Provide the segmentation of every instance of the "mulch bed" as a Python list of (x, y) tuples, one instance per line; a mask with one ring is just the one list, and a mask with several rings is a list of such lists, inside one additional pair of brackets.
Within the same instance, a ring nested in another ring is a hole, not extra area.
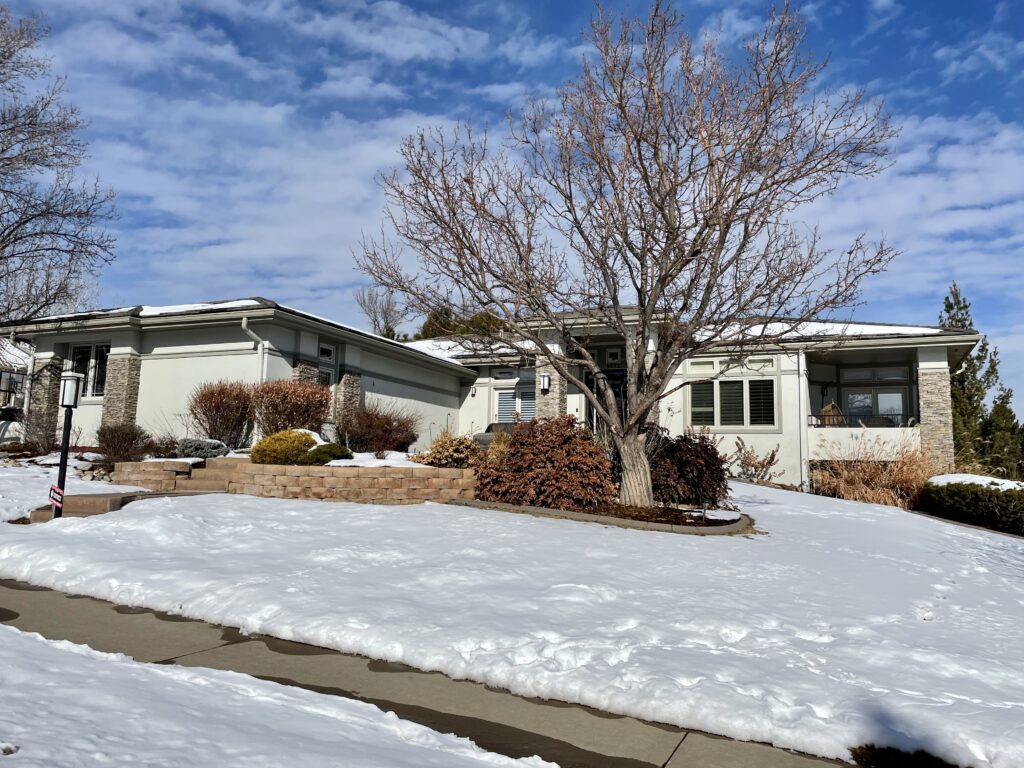
[(662, 506), (649, 508), (620, 505), (609, 505), (593, 509), (593, 514), (605, 515), (618, 518), (670, 525), (712, 527), (729, 525), (735, 523), (739, 517), (728, 519), (704, 518), (699, 510), (691, 510), (674, 507)]

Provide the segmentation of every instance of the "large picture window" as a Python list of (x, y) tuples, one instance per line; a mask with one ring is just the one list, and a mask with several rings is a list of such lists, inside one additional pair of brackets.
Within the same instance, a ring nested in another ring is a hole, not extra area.
[(690, 386), (690, 424), (694, 426), (743, 427), (770, 427), (776, 425), (775, 379), (761, 379), (739, 380), (724, 379), (717, 381), (696, 383)]
[(89, 396), (100, 397), (104, 395), (108, 360), (110, 349), (110, 344), (99, 344), (95, 345), (77, 345), (72, 347), (70, 367), (73, 372), (82, 374), (84, 378), (83, 396)]

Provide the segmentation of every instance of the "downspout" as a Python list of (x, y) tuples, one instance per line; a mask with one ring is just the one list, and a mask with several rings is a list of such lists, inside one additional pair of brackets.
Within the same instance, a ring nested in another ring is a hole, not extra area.
[(263, 383), (266, 379), (266, 351), (268, 342), (250, 329), (247, 316), (242, 318), (241, 327), (244, 333), (257, 344), (258, 352), (258, 383)]
[(806, 473), (807, 462), (805, 456), (805, 446), (809, 424), (809, 417), (804, 412), (805, 405), (809, 405), (809, 384), (804, 374), (805, 360), (805, 351), (801, 348), (798, 352), (798, 395), (799, 443), (800, 489), (805, 492), (809, 490)]

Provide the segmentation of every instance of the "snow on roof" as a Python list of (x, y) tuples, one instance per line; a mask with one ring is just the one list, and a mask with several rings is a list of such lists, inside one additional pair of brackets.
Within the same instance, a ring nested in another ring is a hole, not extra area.
[(938, 335), (950, 330), (939, 327), (904, 325), (898, 325), (833, 321), (816, 321), (806, 323), (792, 331), (792, 336), (802, 338), (820, 336), (853, 336), (858, 337), (881, 336), (917, 336)]
[(242, 299), (229, 301), (187, 304), (156, 306), (142, 306), (138, 314), (142, 317), (161, 316), (203, 311), (234, 309), (263, 306), (263, 302), (257, 299)]
[(32, 354), (6, 337), (0, 337), (0, 368), (11, 371), (16, 371), (27, 370), (28, 364)]

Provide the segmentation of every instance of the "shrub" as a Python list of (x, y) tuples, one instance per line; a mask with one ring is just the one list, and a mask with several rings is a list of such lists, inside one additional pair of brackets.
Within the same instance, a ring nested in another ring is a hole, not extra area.
[(226, 455), (229, 451), (228, 447), (221, 441), (212, 439), (194, 438), (185, 438), (177, 442), (177, 456), (182, 457), (201, 458), (205, 459), (222, 456)]
[(518, 423), (506, 443), (496, 444), (476, 468), (477, 497), (483, 500), (573, 510), (586, 510), (613, 502), (617, 490), (612, 481), (612, 465), (606, 450), (594, 437), (589, 429), (577, 423), (573, 415), (559, 417)]
[(262, 435), (269, 435), (292, 429), (304, 429), (319, 432), (329, 417), (331, 392), (329, 388), (310, 382), (281, 380), (261, 383), (253, 389), (253, 402), (255, 423)]
[(326, 443), (317, 446), (306, 452), (296, 463), (302, 465), (325, 465), (331, 461), (343, 459), (351, 459), (353, 455), (351, 451), (345, 446), (334, 443)]
[(253, 386), (240, 382), (219, 381), (202, 384), (194, 389), (189, 398), (186, 411), (204, 435), (213, 440), (219, 441), (230, 448), (246, 447), (250, 442), (253, 424)]
[(345, 415), (342, 431), (347, 445), (353, 451), (380, 454), (387, 451), (406, 451), (416, 441), (419, 417), (408, 409), (395, 405), (388, 405), (381, 403), (370, 403)]
[(293, 430), (286, 430), (269, 435), (258, 442), (251, 451), (250, 458), (253, 463), (260, 464), (278, 464), (291, 465), (298, 464), (303, 457), (316, 445), (315, 441), (309, 434)]
[(104, 454), (106, 466), (122, 462), (134, 462), (141, 461), (149, 452), (152, 445), (152, 438), (148, 432), (134, 423), (123, 423), (100, 426), (97, 432), (98, 452)]
[(719, 505), (728, 497), (728, 478), (726, 468), (726, 460), (718, 451), (717, 442), (707, 430), (698, 432), (688, 431), (673, 438), (666, 438), (663, 431), (658, 437), (658, 445), (650, 462), (654, 497), (657, 502), (669, 504)]
[(168, 433), (152, 438), (148, 451), (154, 458), (173, 458), (178, 456), (178, 439)]
[(34, 455), (46, 455), (57, 446), (56, 430), (58, 425), (43, 410), (30, 409), (24, 419), (22, 425), (23, 435), (22, 442), (25, 448)]
[(739, 479), (758, 484), (770, 484), (783, 473), (774, 471), (774, 467), (778, 464), (780, 448), (779, 444), (762, 456), (751, 447), (746, 445), (742, 437), (737, 437), (735, 442), (736, 452), (726, 458), (726, 465), (728, 472)]
[(846, 448), (838, 444), (829, 445), (824, 459), (812, 463), (810, 475), (813, 493), (842, 499), (909, 508), (914, 506), (928, 478), (936, 474), (932, 463), (919, 448), (904, 440), (894, 447), (877, 439), (869, 440), (863, 435)]
[(428, 450), (410, 458), (414, 461), (430, 466), (452, 468), (466, 468), (474, 465), (483, 457), (483, 451), (479, 444), (470, 436), (460, 436), (444, 430), (435, 438)]
[(934, 516), (1024, 536), (1024, 490), (1006, 489), (967, 483), (952, 483), (943, 485), (925, 483), (916, 508)]

